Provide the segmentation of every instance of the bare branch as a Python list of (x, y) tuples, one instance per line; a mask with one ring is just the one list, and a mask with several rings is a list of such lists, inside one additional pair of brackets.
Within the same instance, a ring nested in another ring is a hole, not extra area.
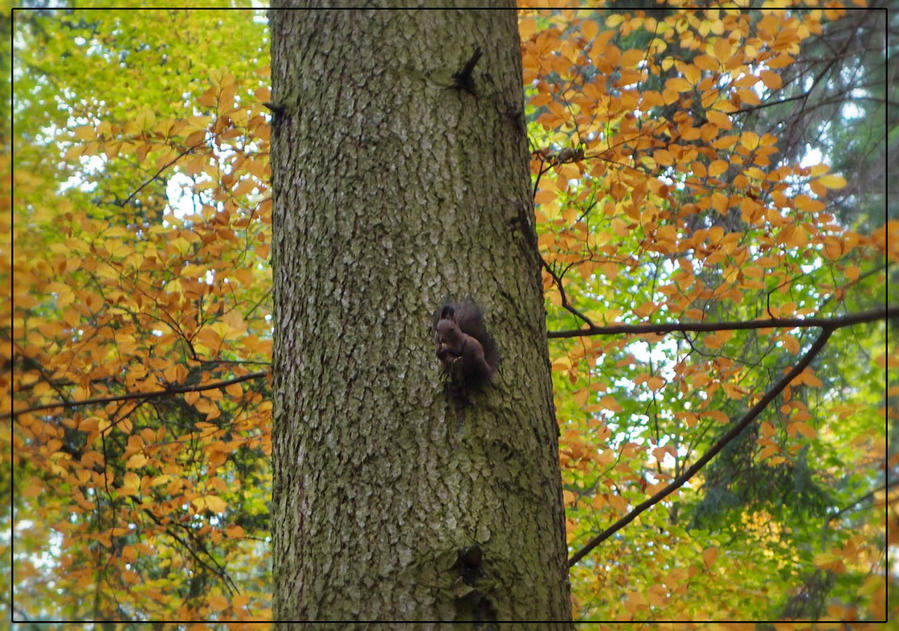
[(728, 330), (742, 330), (772, 328), (805, 328), (822, 327), (837, 328), (899, 316), (899, 307), (882, 308), (830, 318), (817, 317), (807, 318), (777, 318), (732, 322), (684, 322), (632, 325), (627, 324), (604, 326), (593, 326), (577, 330), (549, 331), (548, 338), (567, 338), (597, 335), (630, 334), (664, 334), (674, 332), (710, 332)]
[(3, 420), (26, 413), (57, 408), (69, 408), (79, 406), (131, 400), (145, 400), (189, 392), (197, 392), (214, 389), (246, 381), (265, 377), (268, 373), (264, 371), (260, 371), (237, 377), (223, 381), (204, 384), (177, 386), (157, 391), (131, 393), (104, 397), (99, 397), (77, 401), (64, 401), (36, 406), (0, 415)]

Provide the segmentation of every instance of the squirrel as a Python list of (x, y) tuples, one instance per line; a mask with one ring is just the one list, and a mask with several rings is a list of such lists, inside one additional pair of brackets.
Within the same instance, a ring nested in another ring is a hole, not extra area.
[(470, 389), (480, 388), (490, 382), (499, 364), (499, 353), (495, 342), (487, 331), (482, 310), (472, 300), (466, 300), (459, 303), (445, 302), (434, 315), (433, 325), (436, 354), (449, 378), (454, 382)]

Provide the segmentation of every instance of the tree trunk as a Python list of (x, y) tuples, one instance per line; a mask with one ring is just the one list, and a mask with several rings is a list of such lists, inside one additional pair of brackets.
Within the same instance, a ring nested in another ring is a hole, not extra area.
[[(277, 620), (560, 620), (543, 628), (570, 628), (570, 606), (558, 448), (523, 120), (521, 63), (515, 11), (271, 11), (273, 104), (272, 161), (274, 199), (273, 254), (275, 320), (273, 460), (274, 613)], [(473, 298), (485, 310), (487, 324), (503, 355), (499, 371), (485, 388), (461, 393), (443, 382), (431, 330), (433, 313), (445, 297)], [(474, 59), (470, 76), (463, 68)]]

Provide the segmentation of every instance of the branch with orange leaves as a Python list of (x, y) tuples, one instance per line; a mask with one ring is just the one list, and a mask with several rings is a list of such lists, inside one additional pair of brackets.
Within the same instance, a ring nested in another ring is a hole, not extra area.
[(259, 371), (222, 381), (203, 384), (175, 386), (166, 389), (146, 392), (138, 392), (72, 401), (61, 401), (14, 411), (0, 415), (2, 419), (12, 418), (22, 414), (58, 408), (69, 408), (87, 405), (103, 404), (113, 402), (133, 400), (145, 400), (190, 392), (199, 392), (228, 386), (237, 383), (266, 377), (268, 373), (264, 371)]
[(795, 366), (791, 369), (765, 393), (762, 397), (733, 427), (717, 440), (707, 452), (663, 489), (635, 507), (627, 514), (591, 540), (568, 559), (568, 567), (572, 566), (582, 559), (598, 545), (635, 519), (642, 513), (682, 486), (710, 461), (732, 440), (754, 421), (763, 410), (797, 377), (805, 370), (814, 358), (824, 347), (833, 331), (846, 324), (823, 326), (821, 332), (816, 340)]

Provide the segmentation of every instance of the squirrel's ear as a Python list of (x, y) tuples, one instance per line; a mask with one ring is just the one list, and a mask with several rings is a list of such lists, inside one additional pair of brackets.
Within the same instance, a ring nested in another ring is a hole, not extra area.
[(454, 319), (454, 309), (452, 305), (446, 305), (442, 308), (439, 319)]

